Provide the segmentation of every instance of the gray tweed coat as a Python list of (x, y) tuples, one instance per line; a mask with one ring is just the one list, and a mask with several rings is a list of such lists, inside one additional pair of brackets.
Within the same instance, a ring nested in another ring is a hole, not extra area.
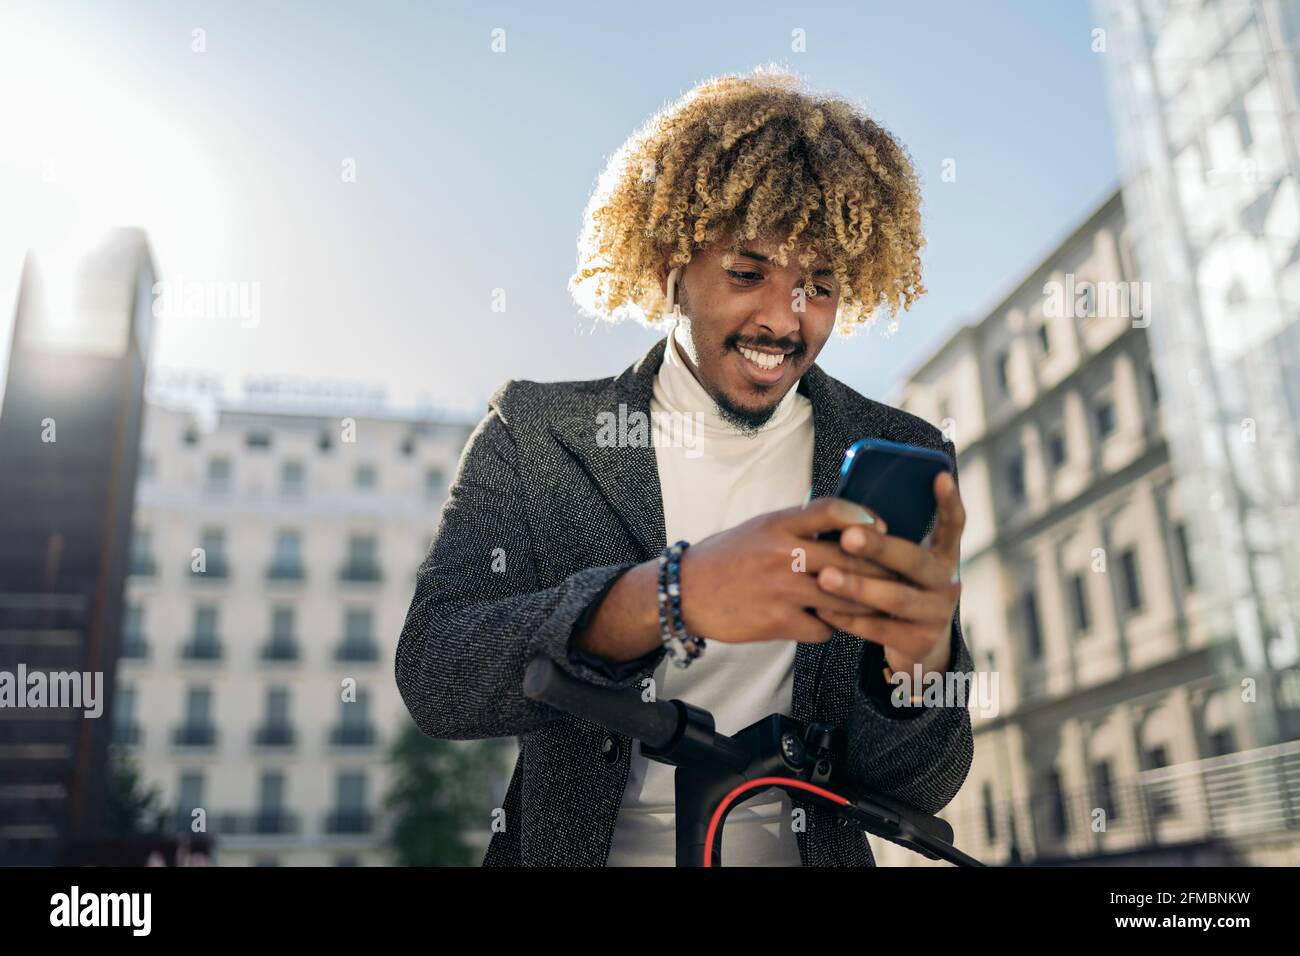
[[(568, 647), (574, 629), (623, 571), (655, 556), (667, 545), (654, 447), (603, 447), (594, 439), (600, 411), (618, 412), (619, 404), (647, 413), (667, 338), (661, 338), (643, 357), (617, 377), (573, 382), (508, 381), (489, 399), (489, 410), (468, 441), (416, 588), (396, 650), (395, 675), (403, 700), (421, 731), (435, 738), (466, 739), (518, 736), (521, 750), (504, 802), (505, 828), (493, 835), (482, 865), (604, 866), (629, 772), (630, 739), (521, 695), (525, 664), (540, 652), (583, 681), (632, 689), (653, 673), (665, 649), (616, 667)], [(870, 693), (863, 649), (877, 646), (841, 631), (825, 644), (798, 644), (791, 716), (845, 727), (850, 779), (864, 788), (935, 814), (950, 802), (964, 781), (974, 756), (971, 723), (966, 707), (891, 708)], [(901, 410), (866, 398), (812, 365), (797, 386), (810, 400), (815, 418), (813, 496), (832, 493), (845, 448), (858, 438), (875, 437), (945, 450), (956, 469), (955, 449), (934, 426)], [(796, 836), (803, 866), (875, 866), (864, 832), (838, 823), (830, 812), (792, 796), (793, 805), (806, 810), (806, 829)], [(961, 632), (959, 606), (952, 625), (952, 670), (967, 672), (974, 668)], [(820, 686), (814, 684), (821, 656), (828, 655)]]

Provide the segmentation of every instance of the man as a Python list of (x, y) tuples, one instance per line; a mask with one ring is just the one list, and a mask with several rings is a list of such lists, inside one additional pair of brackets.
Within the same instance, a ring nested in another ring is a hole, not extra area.
[[(960, 627), (959, 541), (965, 517), (956, 486), (955, 448), (937, 429), (917, 417), (863, 397), (827, 375), (814, 362), (837, 324), (845, 330), (881, 305), (906, 307), (920, 293), (919, 189), (907, 156), (883, 129), (846, 102), (807, 95), (789, 75), (759, 72), (708, 81), (655, 119), (614, 158), (587, 212), (574, 296), (603, 316), (670, 314), (669, 334), (617, 377), (581, 382), (510, 381), (498, 390), (466, 447), (399, 641), (395, 674), (405, 703), (424, 733), (449, 740), (518, 735), (522, 751), (494, 827), (484, 865), (673, 865), (672, 768), (645, 759), (636, 741), (522, 696), (526, 663), (541, 653), (581, 681), (691, 702), (714, 713), (719, 732), (731, 734), (774, 711), (844, 727), (849, 781), (933, 814), (949, 803), (969, 771), (974, 749), (965, 706), (896, 707), (886, 670), (925, 675), (973, 670)], [(938, 513), (921, 545), (891, 536), (876, 515), (831, 495), (845, 448), (863, 436), (942, 448), (954, 469), (934, 482)], [(865, 835), (821, 807), (770, 789), (731, 812), (724, 833), (725, 865), (875, 865)], [(658, 561), (668, 542), (689, 541), (680, 563), (680, 608), (685, 632), (704, 638), (705, 652), (687, 666), (674, 666), (659, 615)]]

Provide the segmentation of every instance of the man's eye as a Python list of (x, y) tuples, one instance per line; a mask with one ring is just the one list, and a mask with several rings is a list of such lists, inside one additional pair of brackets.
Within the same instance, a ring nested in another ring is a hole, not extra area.
[(816, 287), (817, 292), (824, 296), (828, 297), (832, 295), (832, 293), (830, 290), (820, 286)]
[(740, 279), (746, 281), (755, 281), (762, 278), (761, 273), (751, 272), (741, 272), (733, 270), (727, 270), (728, 274), (734, 278)]

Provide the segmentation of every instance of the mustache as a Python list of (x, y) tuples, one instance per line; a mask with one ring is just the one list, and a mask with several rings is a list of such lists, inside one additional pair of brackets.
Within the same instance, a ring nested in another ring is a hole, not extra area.
[(804, 344), (784, 339), (763, 338), (742, 340), (739, 335), (733, 333), (724, 340), (724, 346), (728, 349), (741, 345), (750, 348), (762, 348), (777, 349), (788, 353), (790, 358), (795, 358), (801, 355), (807, 350)]

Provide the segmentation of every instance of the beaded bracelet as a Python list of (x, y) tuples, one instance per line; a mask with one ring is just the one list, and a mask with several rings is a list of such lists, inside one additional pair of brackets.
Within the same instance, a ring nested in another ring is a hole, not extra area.
[(696, 635), (690, 635), (685, 630), (680, 607), (680, 559), (689, 543), (683, 540), (666, 547), (659, 557), (658, 603), (662, 640), (676, 666), (685, 668), (702, 654), (705, 646), (704, 639)]

